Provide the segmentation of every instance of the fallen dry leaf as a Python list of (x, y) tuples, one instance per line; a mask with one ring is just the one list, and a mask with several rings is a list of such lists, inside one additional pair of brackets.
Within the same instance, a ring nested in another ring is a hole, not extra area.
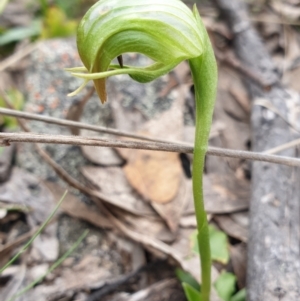
[(159, 301), (176, 300), (174, 301), (182, 300), (184, 297), (182, 290), (179, 289), (180, 286), (177, 279), (166, 279), (161, 281), (160, 281), (153, 284), (148, 287), (136, 292), (131, 295), (125, 293), (121, 293), (115, 296), (111, 301), (148, 301), (159, 300)]
[[(47, 187), (40, 182), (34, 175), (15, 167), (12, 170), (10, 180), (0, 185), (0, 200), (7, 204), (19, 205), (30, 209), (27, 213), (27, 220), (31, 228), (34, 228), (41, 225), (48, 217), (54, 208), (55, 204), (53, 196)], [(31, 255), (37, 260), (53, 261), (57, 259), (58, 255), (58, 241), (56, 235), (57, 227), (57, 223), (53, 223), (48, 227), (46, 228), (32, 244), (31, 251)]]
[(288, 70), (285, 74), (284, 78), (286, 86), (287, 84), (289, 88), (294, 90), (295, 91), (300, 92), (299, 77), (300, 79), (300, 68), (299, 66), (296, 68), (291, 69), (293, 70)]
[(247, 227), (243, 227), (233, 220), (230, 216), (226, 215), (215, 215), (214, 218), (218, 224), (220, 228), (230, 236), (235, 238), (238, 239), (243, 242), (247, 242), (248, 238), (248, 229)]
[[(183, 172), (180, 159), (178, 154), (163, 152), (156, 152), (144, 150), (124, 150), (117, 150), (128, 161), (124, 168), (125, 175), (131, 185), (143, 198), (149, 202), (156, 211), (166, 222), (169, 227), (173, 232), (177, 231), (181, 215), (187, 202), (185, 182), (183, 178)], [(174, 97), (178, 97), (173, 103), (170, 109), (162, 113), (156, 118), (145, 123), (141, 126), (142, 130), (139, 133), (169, 140), (181, 140), (183, 135), (183, 103), (184, 97), (180, 97), (184, 91), (178, 89), (173, 91)]]
[(86, 166), (81, 169), (84, 176), (94, 185), (100, 189), (102, 194), (106, 196), (111, 200), (111, 204), (119, 208), (134, 214), (144, 216), (155, 216), (155, 213), (151, 206), (141, 199), (141, 198), (133, 189), (128, 182), (121, 167), (109, 167), (107, 168), (90, 166)]
[(178, 230), (180, 219), (184, 212), (188, 202), (189, 202), (190, 190), (189, 192), (190, 187), (187, 184), (186, 180), (183, 175), (179, 184), (179, 190), (176, 195), (171, 202), (160, 204), (162, 203), (158, 203), (152, 202), (152, 206), (156, 211), (165, 221), (172, 232), (174, 233)]
[[(79, 218), (80, 219), (88, 222), (97, 227), (104, 228), (111, 228), (112, 226), (108, 219), (99, 212), (98, 209), (87, 205), (81, 201), (75, 196), (69, 192), (66, 196), (63, 202), (60, 207), (63, 212), (75, 218)], [(53, 194), (56, 202), (58, 202), (65, 190), (55, 183), (50, 182), (46, 182), (45, 184)]]
[(48, 188), (41, 184), (40, 180), (33, 175), (25, 171), (15, 167), (12, 171), (9, 181), (0, 184), (0, 201), (1, 201), (7, 204), (21, 205), (25, 208), (30, 208), (31, 210), (28, 214), (29, 223), (32, 227), (45, 221), (50, 214), (54, 208), (55, 203), (53, 197)]
[(82, 151), (84, 156), (91, 162), (98, 165), (105, 166), (119, 166), (123, 164), (123, 161), (118, 155), (112, 148), (104, 147), (81, 146)]
[(60, 276), (56, 277), (52, 283), (48, 284), (39, 285), (32, 289), (25, 295), (27, 300), (56, 300), (63, 296), (67, 296), (71, 293), (73, 295), (74, 291), (85, 290), (89, 290), (95, 288), (97, 288), (105, 283), (106, 280), (112, 277), (109, 271), (101, 266), (101, 260), (99, 257), (91, 255), (87, 255), (77, 264), (72, 268), (65, 268), (61, 271)]
[(148, 217), (134, 216), (130, 214), (122, 212), (113, 212), (118, 216), (119, 220), (126, 224), (129, 227), (136, 232), (142, 235), (152, 237), (160, 241), (169, 243), (173, 242), (176, 238), (175, 234), (170, 231), (163, 220), (159, 216), (153, 217)]
[(244, 228), (248, 229), (249, 225), (249, 211), (241, 211), (243, 212), (238, 212), (230, 214), (229, 216), (239, 225)]
[(171, 201), (174, 199), (178, 192), (182, 171), (179, 159), (178, 154), (165, 152), (156, 152), (145, 150), (133, 151), (129, 158), (127, 156), (128, 163), (124, 168), (126, 176), (131, 185), (148, 201), (163, 204)]
[[(98, 165), (105, 166), (121, 166), (124, 162), (124, 161), (113, 148), (101, 147), (81, 146), (82, 152), (85, 157), (91, 162)], [(81, 136), (99, 137), (103, 138), (104, 136), (103, 135), (91, 134), (91, 132), (86, 130), (81, 130)]]
[[(225, 177), (221, 175), (212, 173), (210, 174), (205, 174), (203, 183), (204, 185), (204, 197), (205, 207), (207, 212), (213, 214), (217, 214), (237, 212), (243, 210), (248, 209), (249, 205), (249, 197), (250, 189), (248, 181), (241, 179), (236, 179), (229, 177)], [(192, 192), (192, 181), (187, 179), (187, 182), (190, 187), (191, 188), (186, 190), (190, 192), (189, 201), (186, 209), (185, 210), (185, 214), (190, 214), (194, 212), (194, 206)]]
[(56, 235), (57, 231), (57, 223), (51, 223), (53, 224), (47, 226), (47, 233), (42, 233), (37, 237), (36, 238), (32, 244), (31, 253), (30, 251), (31, 256), (34, 260), (39, 261), (53, 262), (58, 258), (59, 254), (59, 243), (58, 239)]
[(283, 2), (283, 1), (272, 0), (271, 3), (272, 8), (277, 12), (279, 16), (283, 16), (286, 19), (290, 21), (294, 21), (299, 19), (300, 17), (300, 8)]
[[(179, 189), (182, 172), (181, 163), (178, 154), (163, 152), (156, 152), (144, 150), (118, 150), (122, 156), (128, 161), (124, 169), (125, 173), (131, 185), (147, 200), (151, 202), (163, 204), (171, 201), (176, 195)], [(155, 118), (143, 124), (139, 133), (148, 135), (154, 137), (170, 140), (178, 140), (182, 139), (183, 133), (183, 99), (176, 99), (169, 110), (165, 111)], [(182, 93), (179, 89), (172, 92), (176, 98)]]
[[(294, 67), (295, 63), (299, 60), (300, 55), (299, 50), (300, 52), (300, 45), (299, 34), (294, 28), (287, 26), (286, 25), (285, 32), (285, 41), (283, 46), (285, 50), (284, 60), (285, 62), (285, 69), (289, 69)], [(299, 11), (300, 13), (300, 8)]]
[(22, 289), (22, 284), (26, 275), (26, 271), (27, 269), (25, 265), (20, 265), (22, 266), (18, 266), (14, 274), (13, 272), (12, 278), (4, 288), (0, 290), (0, 300), (8, 300), (20, 290), (21, 287)]

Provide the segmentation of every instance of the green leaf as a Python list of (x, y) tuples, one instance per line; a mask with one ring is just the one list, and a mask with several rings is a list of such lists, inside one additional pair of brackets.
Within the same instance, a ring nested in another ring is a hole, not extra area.
[(191, 247), (192, 251), (193, 251), (197, 254), (199, 254), (198, 239), (198, 232), (196, 229), (190, 236)]
[(219, 296), (225, 301), (231, 301), (231, 297), (235, 291), (236, 277), (232, 273), (224, 272), (218, 277), (219, 278), (215, 281), (214, 285), (217, 291)]
[(223, 232), (210, 225), (209, 228), (210, 241), (211, 253), (212, 259), (224, 264), (227, 264), (229, 260), (228, 240), (227, 235)]
[(182, 283), (186, 297), (188, 301), (202, 301), (201, 293), (187, 283)]
[(8, 30), (0, 36), (0, 46), (2, 46), (10, 43), (15, 42), (22, 40), (26, 38), (31, 38), (39, 35), (41, 31), (41, 23), (39, 20), (35, 20), (27, 27), (15, 27)]
[[(229, 260), (228, 240), (227, 235), (223, 232), (217, 229), (213, 226), (209, 224), (209, 235), (211, 252), (211, 256), (212, 260), (217, 261), (223, 264), (227, 264)], [(192, 249), (195, 253), (199, 254), (198, 244), (197, 239), (197, 231), (193, 232), (190, 238), (191, 239)]]
[(234, 295), (230, 300), (231, 301), (246, 301), (246, 289), (243, 289), (241, 290)]
[(195, 279), (190, 273), (186, 272), (179, 268), (177, 268), (175, 273), (176, 273), (177, 278), (183, 283), (189, 284), (189, 285), (195, 289), (195, 290), (200, 291), (200, 286), (198, 282)]

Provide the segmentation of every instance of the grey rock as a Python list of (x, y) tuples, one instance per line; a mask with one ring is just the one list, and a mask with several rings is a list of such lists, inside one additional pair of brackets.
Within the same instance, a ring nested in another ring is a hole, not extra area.
[[(40, 114), (61, 118), (65, 119), (71, 106), (81, 101), (91, 87), (91, 83), (80, 94), (74, 97), (67, 97), (68, 93), (76, 89), (82, 82), (82, 80), (75, 78), (63, 69), (82, 65), (79, 58), (74, 39), (55, 39), (41, 42), (36, 50), (32, 53), (29, 59), (29, 67), (26, 71), (25, 77), (26, 101), (25, 111)], [(58, 164), (64, 168), (70, 175), (78, 179), (81, 179), (79, 168), (89, 162), (82, 155), (80, 148), (76, 146), (64, 145), (46, 145), (44, 148)], [(32, 145), (24, 144), (20, 146), (17, 160), (19, 165), (43, 179), (48, 180), (57, 181), (58, 177), (50, 167), (37, 155)], [(100, 101), (95, 93), (89, 100), (85, 106), (82, 115), (81, 121), (97, 125), (111, 126), (110, 108), (107, 104), (100, 107)], [(33, 133), (37, 133), (70, 135), (70, 130), (67, 128), (35, 121), (31, 121), (27, 123)]]

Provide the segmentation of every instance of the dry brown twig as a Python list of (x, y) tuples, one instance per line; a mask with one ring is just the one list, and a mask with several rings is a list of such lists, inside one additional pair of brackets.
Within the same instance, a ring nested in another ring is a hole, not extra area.
[[(32, 134), (23, 134), (17, 133), (13, 134), (5, 133), (0, 134), (1, 143), (5, 145), (11, 142), (44, 143), (54, 143), (95, 146), (128, 148), (175, 152), (188, 153), (193, 153), (193, 146), (187, 143), (167, 141), (160, 139), (156, 139), (145, 136), (103, 127), (96, 126), (73, 121), (65, 120), (41, 115), (26, 113), (8, 109), (0, 108), (0, 114), (16, 117), (56, 124), (64, 126), (69, 126), (110, 134), (143, 140), (153, 142), (151, 143), (132, 141), (119, 141), (93, 137), (87, 137), (71, 136)], [(213, 147), (209, 147), (207, 154), (214, 156), (236, 158), (280, 164), (291, 166), (300, 166), (300, 160), (296, 158), (277, 156), (271, 155), (267, 153), (258, 153), (243, 151), (217, 148)], [(1, 93), (1, 95), (5, 98), (5, 94)]]
[[(189, 153), (193, 153), (193, 147), (185, 145), (166, 143), (143, 142), (137, 141), (123, 141), (90, 137), (71, 136), (59, 135), (28, 134), (24, 133), (0, 133), (0, 144), (4, 146), (10, 145), (10, 143), (18, 142), (29, 143), (63, 144), (73, 145), (109, 147), (121, 148), (138, 149), (170, 152)], [(271, 155), (267, 154), (242, 151), (209, 147), (207, 153), (209, 155), (234, 158), (246, 159), (286, 165), (291, 166), (300, 166), (300, 159), (289, 157)]]
[[(98, 126), (87, 124), (81, 122), (75, 121), (56, 118), (48, 116), (41, 115), (23, 112), (15, 110), (3, 108), (0, 108), (0, 114), (8, 116), (20, 118), (24, 119), (40, 121), (42, 122), (64, 126), (73, 127), (73, 128), (90, 130), (95, 132), (113, 135), (118, 136), (122, 136), (135, 139), (149, 141), (166, 143), (167, 141), (136, 134), (124, 131), (120, 131), (115, 129)], [(5, 94), (0, 91), (1, 97), (5, 98)]]

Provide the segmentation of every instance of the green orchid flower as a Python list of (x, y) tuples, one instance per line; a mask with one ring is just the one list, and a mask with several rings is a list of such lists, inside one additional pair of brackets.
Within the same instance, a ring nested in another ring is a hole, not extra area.
[[(97, 92), (103, 104), (107, 99), (105, 83), (107, 77), (120, 74), (127, 74), (140, 83), (147, 83), (167, 73), (184, 60), (188, 60), (190, 66), (195, 88), (196, 108), (196, 129), (193, 168), (193, 191), (198, 230), (198, 239), (201, 263), (202, 278), (201, 301), (209, 301), (211, 282), (211, 264), (208, 225), (203, 200), (203, 186), (202, 181), (205, 157), (211, 125), (217, 85), (217, 68), (214, 53), (208, 35), (195, 5), (192, 11), (180, 0), (99, 0), (84, 16), (78, 28), (77, 39), (78, 52), (85, 67), (68, 69), (74, 76), (84, 79), (83, 84), (71, 96), (82, 90), (89, 80), (93, 80)], [(140, 53), (152, 59), (154, 63), (146, 67), (136, 67), (123, 65), (120, 59), (120, 66), (111, 64), (112, 60), (128, 52)]]

